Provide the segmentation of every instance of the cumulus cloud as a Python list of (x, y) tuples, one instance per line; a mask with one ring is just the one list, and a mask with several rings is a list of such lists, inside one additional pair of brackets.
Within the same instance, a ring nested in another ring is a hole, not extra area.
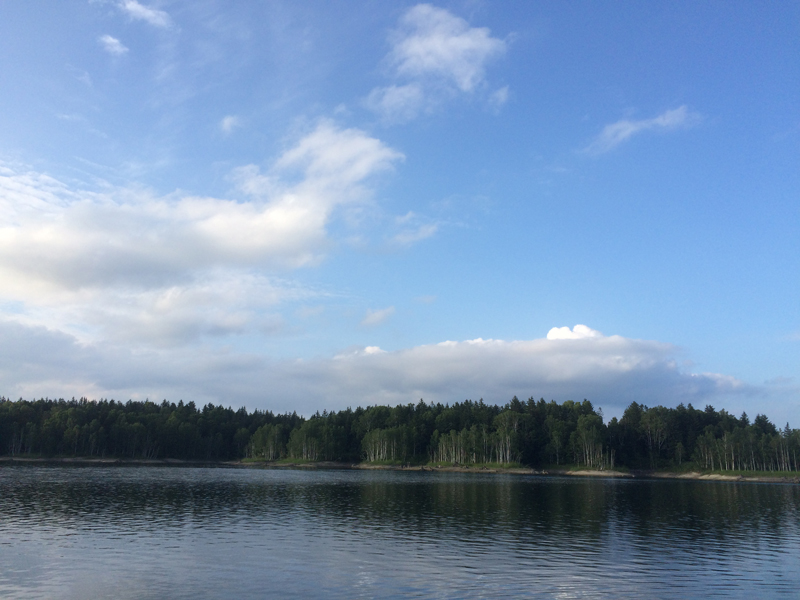
[[(487, 63), (506, 52), (506, 41), (492, 37), (488, 28), (472, 27), (463, 19), (446, 10), (426, 4), (420, 4), (408, 10), (401, 19), (397, 30), (390, 36), (391, 50), (386, 59), (392, 75), (403, 83), (373, 89), (365, 101), (366, 106), (388, 119), (400, 121), (413, 119), (422, 111), (430, 110), (445, 98), (456, 93), (474, 93), (484, 82)], [(493, 102), (501, 105), (507, 96), (507, 88), (503, 88)]]
[(144, 21), (153, 26), (161, 28), (168, 28), (171, 24), (171, 20), (169, 16), (165, 11), (149, 7), (141, 4), (135, 0), (124, 0), (118, 4), (120, 9), (133, 19)]
[(596, 155), (612, 150), (635, 135), (648, 131), (660, 131), (664, 132), (693, 126), (700, 121), (700, 115), (689, 110), (684, 104), (676, 109), (668, 110), (652, 119), (634, 120), (623, 119), (612, 124), (606, 125), (598, 137), (583, 150), (587, 153)]
[(571, 331), (569, 327), (555, 327), (550, 330), (547, 335), (547, 340), (570, 340), (602, 337), (601, 333), (586, 326), (581, 324), (576, 324)]
[(394, 305), (383, 309), (371, 310), (373, 309), (368, 310), (365, 316), (361, 322), (361, 326), (371, 327), (379, 325), (384, 322), (395, 313)]
[(110, 54), (118, 56), (124, 55), (130, 50), (117, 39), (107, 34), (105, 34), (98, 39), (104, 50)]
[(48, 325), (57, 310), (60, 322), (79, 323), (72, 331), (94, 327), (134, 334), (169, 330), (192, 332), (234, 331), (254, 321), (248, 316), (285, 297), (296, 297), (297, 290), (274, 282), (274, 273), (316, 263), (323, 256), (327, 242), (327, 225), (337, 207), (363, 201), (371, 195), (366, 180), (402, 159), (402, 155), (359, 130), (339, 128), (325, 121), (281, 155), (264, 175), (255, 165), (239, 170), (233, 175), (238, 187), (251, 198), (247, 201), (176, 195), (160, 197), (138, 189), (116, 189), (100, 192), (76, 190), (43, 174), (13, 171), (6, 167), (0, 173), (0, 300), (24, 303), (26, 317)]
[[(78, 396), (128, 398), (166, 398), (230, 404), (307, 414), (324, 409), (340, 410), (348, 406), (415, 402), (422, 398), (429, 402), (454, 402), (469, 398), (504, 403), (514, 396), (576, 401), (586, 398), (603, 407), (607, 416), (618, 414), (632, 401), (673, 406), (681, 402), (702, 406), (710, 403), (740, 410), (755, 397), (764, 398), (767, 393), (727, 375), (686, 372), (679, 367), (677, 348), (661, 342), (598, 335), (569, 340), (540, 339), (512, 341), (476, 339), (458, 342), (451, 341), (386, 352), (377, 346), (352, 349), (332, 357), (307, 360), (272, 360), (256, 355), (216, 351), (203, 347), (183, 347), (133, 352), (126, 347), (103, 344), (83, 344), (62, 333), (0, 320), (0, 389), (11, 396)], [(770, 414), (781, 421), (798, 408), (796, 401)]]

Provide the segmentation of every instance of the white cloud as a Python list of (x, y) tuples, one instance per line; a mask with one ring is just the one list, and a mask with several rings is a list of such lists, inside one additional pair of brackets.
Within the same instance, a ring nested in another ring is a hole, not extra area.
[(424, 218), (411, 211), (406, 214), (395, 218), (395, 223), (401, 230), (391, 238), (391, 244), (401, 246), (408, 246), (433, 236), (437, 233), (440, 224), (433, 222), (429, 222)]
[(132, 18), (136, 20), (142, 20), (156, 27), (165, 28), (171, 26), (171, 20), (168, 14), (164, 11), (145, 6), (134, 0), (123, 0), (118, 6)]
[[(351, 352), (337, 358), (274, 364), (270, 369), (269, 381), (276, 387), (273, 402), (286, 401), (290, 407), (305, 402), (304, 398), (325, 397), (328, 408), (371, 403), (405, 403), (424, 398), (428, 401), (451, 402), (468, 398), (504, 403), (514, 395), (542, 397), (559, 400), (588, 398), (607, 409), (608, 415), (635, 400), (648, 404), (690, 402), (698, 404), (755, 393), (754, 389), (733, 378), (714, 374), (696, 374), (681, 372), (674, 359), (676, 348), (659, 342), (627, 339), (619, 336), (581, 338), (570, 342), (542, 339), (523, 341), (485, 340), (481, 339), (425, 345), (391, 352)], [(304, 410), (322, 408), (319, 403)]]
[(555, 327), (550, 330), (547, 335), (547, 340), (570, 340), (592, 338), (602, 337), (602, 333), (599, 332), (581, 324), (576, 324), (571, 331), (568, 327)]
[(282, 304), (304, 300), (317, 296), (314, 292), (265, 275), (244, 270), (232, 269), (208, 273), (201, 273), (168, 286), (145, 289), (112, 287), (74, 294), (61, 302), (41, 303), (29, 311), (27, 320), (61, 325), (61, 329), (70, 330), (70, 323), (81, 323), (80, 338), (124, 340), (130, 343), (163, 347), (196, 342), (203, 338), (247, 334), (257, 332), (275, 332), (283, 328), (283, 319), (274, 311)]
[(110, 54), (118, 56), (124, 55), (130, 50), (117, 39), (107, 34), (105, 34), (98, 39), (104, 50)]
[(490, 102), (495, 108), (499, 108), (503, 106), (508, 100), (509, 96), (509, 86), (505, 86), (498, 89), (490, 95)]
[[(723, 405), (730, 410), (753, 410), (753, 399), (770, 399), (765, 388), (752, 387), (732, 377), (711, 373), (695, 374), (679, 369), (675, 347), (660, 342), (601, 335), (568, 341), (541, 339), (514, 341), (480, 339), (424, 345), (388, 352), (375, 346), (353, 349), (330, 358), (277, 361), (254, 355), (212, 350), (207, 347), (181, 347), (133, 352), (125, 346), (106, 344), (82, 344), (62, 333), (0, 320), (0, 389), (12, 397), (77, 396), (125, 398), (159, 398), (193, 400), (199, 404), (210, 402), (309, 414), (322, 409), (337, 410), (356, 405), (409, 403), (423, 398), (429, 402), (454, 402), (469, 398), (504, 403), (514, 396), (562, 400), (587, 398), (604, 409), (607, 416), (618, 415), (632, 401), (673, 406), (682, 403)], [(782, 422), (799, 408), (794, 389), (791, 403), (774, 404), (769, 416)]]
[(356, 129), (339, 129), (329, 122), (323, 121), (314, 131), (300, 140), (298, 144), (283, 154), (274, 165), (278, 171), (289, 171), (293, 170), (302, 172), (304, 179), (295, 189), (318, 196), (323, 192), (340, 202), (345, 200), (341, 195), (358, 196), (357, 192), (363, 180), (374, 173), (388, 169), (396, 161), (403, 159), (403, 155), (383, 144), (380, 140), (367, 136), (363, 131)]
[(220, 129), (223, 133), (227, 135), (231, 133), (236, 129), (241, 126), (241, 122), (240, 118), (234, 115), (228, 115), (221, 120), (219, 125)]
[(23, 303), (26, 322), (55, 326), (70, 324), (69, 331), (83, 335), (117, 332), (120, 337), (177, 341), (217, 332), (239, 332), (258, 325), (259, 316), (272, 305), (306, 293), (274, 280), (275, 272), (318, 263), (327, 247), (327, 226), (336, 208), (369, 199), (368, 178), (391, 167), (403, 156), (360, 130), (338, 128), (330, 122), (323, 122), (276, 160), (264, 176), (254, 165), (234, 173), (238, 186), (252, 198), (247, 202), (173, 194), (160, 198), (145, 190), (125, 188), (101, 192), (76, 191), (48, 176), (5, 169), (0, 173), (0, 300)]
[(400, 86), (393, 85), (386, 87), (375, 88), (370, 93), (365, 102), (366, 107), (392, 120), (401, 121), (408, 121), (417, 117), (420, 112), (427, 108), (425, 96), (421, 85), (414, 83)]
[(391, 306), (383, 309), (373, 310), (369, 309), (361, 322), (361, 326), (373, 327), (383, 323), (396, 312), (394, 306)]
[(402, 17), (400, 30), (396, 32), (393, 47), (389, 59), (398, 75), (413, 78), (424, 78), (430, 75), (449, 80), (464, 92), (471, 92), (483, 81), (486, 62), (505, 52), (506, 42), (491, 36), (488, 28), (470, 27), (467, 22), (445, 10), (426, 4), (421, 4), (412, 8)]
[(635, 121), (624, 119), (605, 126), (601, 133), (590, 145), (585, 148), (584, 152), (591, 154), (602, 154), (615, 148), (635, 135), (647, 131), (669, 131), (681, 128), (688, 128), (699, 122), (701, 118), (699, 114), (690, 111), (684, 104), (676, 109), (668, 110), (654, 118)]
[[(366, 106), (391, 121), (403, 121), (413, 119), (422, 111), (429, 111), (453, 93), (473, 93), (484, 84), (486, 64), (506, 51), (506, 42), (491, 36), (488, 28), (472, 27), (463, 19), (446, 10), (427, 4), (420, 4), (408, 10), (402, 17), (398, 29), (389, 37), (392, 47), (386, 61), (394, 77), (406, 83), (374, 88), (365, 101)], [(507, 96), (507, 87), (494, 93), (501, 95), (490, 100), (501, 105)]]
[(396, 244), (403, 246), (408, 246), (433, 236), (438, 230), (438, 224), (423, 224), (411, 229), (405, 229), (394, 236), (392, 241)]

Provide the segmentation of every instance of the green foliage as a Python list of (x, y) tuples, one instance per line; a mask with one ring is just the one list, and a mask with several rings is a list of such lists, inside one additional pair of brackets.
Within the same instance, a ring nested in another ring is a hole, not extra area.
[(239, 410), (209, 404), (199, 409), (193, 402), (167, 403), (40, 399), (11, 401), (0, 397), (0, 454), (15, 456), (56, 456), (115, 457), (135, 459), (248, 460), (303, 462), (326, 461), (367, 462), (379, 464), (444, 464), (476, 467), (521, 464), (538, 467), (567, 464), (583, 469), (698, 469), (727, 472), (797, 472), (800, 449), (800, 430), (779, 429), (761, 414), (751, 421), (745, 413), (740, 418), (707, 405), (703, 411), (683, 404), (673, 409), (631, 403), (621, 418), (605, 422), (589, 401), (556, 403), (530, 398), (524, 403), (515, 397), (503, 407), (469, 400), (449, 405), (420, 403), (394, 406), (374, 406), (313, 415), (307, 420), (295, 414), (275, 415), (270, 412)]
[(274, 415), (270, 412), (237, 410), (209, 404), (199, 410), (194, 403), (117, 402), (113, 400), (89, 401), (84, 398), (69, 401), (48, 399), (11, 401), (0, 397), (0, 454), (57, 456), (110, 457), (145, 459), (168, 458), (194, 460), (227, 460), (239, 458), (247, 454), (253, 432), (270, 423), (291, 429), (302, 419), (296, 415)]

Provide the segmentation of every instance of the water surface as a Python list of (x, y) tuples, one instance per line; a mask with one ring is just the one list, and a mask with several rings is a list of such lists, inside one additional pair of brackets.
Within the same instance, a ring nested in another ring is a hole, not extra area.
[(8, 466), (0, 468), (0, 598), (381, 598), (404, 597), (465, 598), (798, 598), (800, 583), (800, 487), (793, 485), (695, 481), (588, 479), (480, 474), (372, 471), (320, 471), (155, 467), (59, 467)]

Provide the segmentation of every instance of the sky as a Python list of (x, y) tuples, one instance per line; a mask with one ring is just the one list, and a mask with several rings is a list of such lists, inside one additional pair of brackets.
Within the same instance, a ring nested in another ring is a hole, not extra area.
[(800, 426), (800, 4), (789, 2), (496, 2), (469, 0), (425, 4), (373, 1), (64, 0), (0, 3), (0, 391), (7, 398), (76, 397), (207, 403), (302, 414), (367, 405), (474, 400), (503, 404), (511, 399), (590, 400), (610, 419), (634, 401), (650, 406), (707, 405)]

